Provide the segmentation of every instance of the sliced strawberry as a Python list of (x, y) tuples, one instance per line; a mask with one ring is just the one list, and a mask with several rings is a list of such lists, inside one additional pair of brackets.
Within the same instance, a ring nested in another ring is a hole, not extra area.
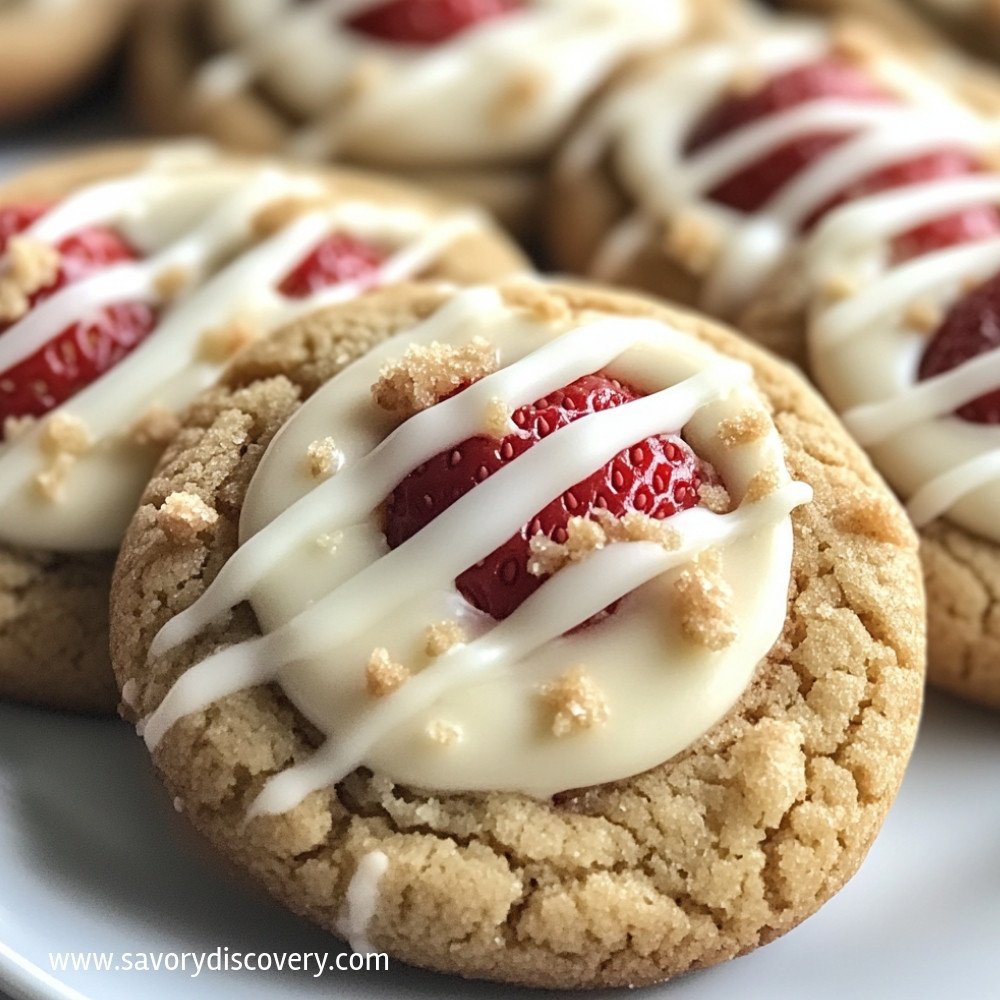
[[(116, 364), (145, 338), (155, 326), (156, 314), (152, 307), (139, 303), (124, 303), (102, 308), (91, 317), (66, 328), (36, 352), (0, 374), (0, 427), (7, 417), (41, 416), (70, 398)], [(29, 305), (33, 308), (62, 288), (112, 265), (138, 259), (138, 253), (115, 231), (105, 227), (94, 226), (66, 237), (57, 247), (61, 259), (58, 273), (53, 281), (30, 296)], [(0, 252), (4, 251), (10, 238), (26, 229), (49, 209), (48, 205), (34, 204), (0, 208)], [(0, 337), (9, 327), (9, 323), (0, 326)]]
[[(811, 101), (830, 97), (859, 102), (891, 102), (895, 100), (859, 67), (833, 57), (828, 58), (778, 74), (758, 90), (745, 96), (731, 98), (717, 106), (696, 128), (687, 146), (692, 153), (742, 126)], [(808, 135), (783, 145), (713, 188), (708, 197), (739, 211), (750, 213), (758, 211), (796, 176), (852, 136), (852, 131)], [(939, 179), (959, 177), (980, 172), (983, 165), (962, 150), (946, 149), (896, 163), (857, 181), (822, 206), (806, 220), (804, 227), (807, 231), (831, 210), (845, 203), (875, 193)], [(967, 209), (915, 228), (894, 240), (894, 258), (898, 262), (954, 245), (1000, 235), (1000, 214), (995, 207), (984, 205)]]
[(500, 17), (523, 7), (524, 0), (387, 0), (377, 6), (354, 17), (347, 22), (352, 29), (389, 43), (427, 46), (444, 42), (480, 23)]
[(366, 284), (373, 282), (379, 267), (385, 260), (386, 254), (380, 248), (344, 233), (335, 233), (325, 239), (290, 272), (277, 287), (283, 295), (294, 298), (302, 298), (332, 286), (347, 282), (359, 281)]
[[(757, 90), (746, 95), (730, 97), (715, 107), (695, 128), (687, 144), (687, 152), (693, 153), (743, 126), (803, 104), (825, 98), (838, 98), (866, 103), (891, 101), (891, 97), (856, 65), (833, 56), (775, 75)], [(850, 137), (851, 132), (835, 131), (801, 137), (775, 150), (720, 184), (708, 194), (712, 199), (740, 211), (751, 213), (759, 210), (796, 175)]]
[[(926, 379), (955, 368), (989, 350), (1000, 348), (1000, 275), (997, 275), (965, 296), (953, 306), (931, 340), (923, 355), (919, 369), (919, 379)], [(985, 424), (1000, 424), (1000, 385), (996, 390), (982, 396), (958, 410), (956, 414), (968, 421)]]
[[(616, 518), (635, 511), (660, 520), (699, 503), (698, 488), (712, 474), (679, 436), (666, 435), (649, 438), (618, 454), (611, 461), (552, 502), (482, 562), (461, 573), (456, 582), (459, 590), (470, 603), (498, 620), (508, 617), (544, 582), (528, 572), (529, 540), (540, 532), (556, 542), (566, 541), (568, 519), (606, 509)], [(435, 456), (407, 476), (389, 496), (384, 529), (391, 548), (401, 545), (474, 487), (554, 431), (586, 415), (619, 406), (640, 397), (633, 389), (601, 374), (588, 375), (534, 403), (520, 408), (513, 415), (514, 423), (528, 434), (511, 434), (500, 440), (478, 435)]]

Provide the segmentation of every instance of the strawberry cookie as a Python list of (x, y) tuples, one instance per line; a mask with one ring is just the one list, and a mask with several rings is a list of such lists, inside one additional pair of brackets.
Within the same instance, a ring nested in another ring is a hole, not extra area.
[(211, 383), (237, 349), (293, 318), (376, 286), (420, 275), (462, 282), (509, 274), (525, 266), (518, 252), (477, 212), (454, 207), (417, 191), (350, 173), (311, 174), (274, 164), (221, 158), (208, 149), (167, 148), (93, 153), (33, 170), (0, 191), (0, 695), (90, 711), (112, 709), (117, 699), (107, 659), (107, 595), (114, 554), (163, 444), (177, 426), (174, 411)]
[(0, 124), (41, 111), (71, 94), (108, 59), (119, 40), (134, 6), (134, 0), (0, 0), (0, 65), (4, 66), (0, 79)]
[(676, 40), (698, 24), (721, 16), (733, 0), (342, 0), (274, 0), (252, 4), (239, 0), (164, 0), (146, 5), (137, 38), (134, 63), (136, 95), (145, 118), (156, 128), (173, 132), (199, 131), (239, 148), (392, 169), (490, 204), (506, 219), (523, 223), (537, 186), (538, 165), (584, 102), (617, 67), (635, 53)]
[[(565, 146), (555, 169), (549, 208), (550, 241), (557, 263), (568, 269), (658, 292), (729, 319), (740, 319), (767, 280), (821, 222), (846, 202), (868, 193), (981, 172), (997, 138), (982, 111), (1000, 111), (1000, 89), (983, 88), (963, 64), (910, 50), (900, 51), (860, 22), (812, 23), (761, 14), (729, 26), (715, 38), (647, 62), (610, 91)], [(898, 252), (913, 253), (991, 233), (995, 211), (975, 206), (907, 234)], [(760, 332), (770, 345), (792, 356), (801, 351), (801, 337), (781, 341), (782, 328), (763, 323)], [(894, 138), (889, 151), (877, 146), (888, 129)], [(922, 126), (929, 119), (938, 126), (930, 131)]]
[(788, 931), (837, 891), (859, 866), (897, 789), (914, 738), (923, 684), (924, 609), (915, 536), (896, 502), (816, 394), (787, 367), (702, 318), (616, 293), (522, 282), (453, 292), (418, 284), (397, 286), (304, 318), (248, 352), (189, 410), (126, 535), (112, 591), (112, 651), (121, 691), (176, 803), (200, 832), (289, 906), (350, 941), (435, 970), (548, 988), (647, 984), (739, 955)]

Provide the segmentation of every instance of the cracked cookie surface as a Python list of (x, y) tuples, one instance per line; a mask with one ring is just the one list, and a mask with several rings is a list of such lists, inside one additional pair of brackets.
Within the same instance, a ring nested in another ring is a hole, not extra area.
[[(335, 932), (350, 877), (365, 853), (380, 849), (389, 859), (368, 937), (399, 960), (447, 972), (547, 987), (646, 984), (745, 953), (791, 929), (837, 891), (860, 865), (897, 790), (915, 735), (923, 685), (924, 609), (916, 538), (885, 486), (815, 394), (791, 370), (712, 324), (642, 299), (590, 289), (509, 287), (505, 297), (539, 311), (596, 309), (629, 316), (654, 315), (751, 364), (784, 441), (789, 472), (814, 487), (815, 501), (793, 513), (795, 549), (785, 629), (739, 702), (725, 719), (680, 755), (637, 777), (537, 801), (517, 794), (429, 794), (361, 769), (334, 788), (315, 792), (287, 814), (256, 819), (241, 832), (244, 813), (268, 776), (310, 755), (321, 737), (273, 685), (227, 697), (172, 727), (153, 756), (162, 777), (197, 829), (287, 905)], [(183, 647), (147, 663), (146, 651), (159, 626), (197, 599), (235, 548), (242, 499), (265, 447), (301, 401), (369, 346), (431, 314), (446, 296), (426, 286), (403, 286), (310, 318), (247, 352), (191, 410), (151, 484), (128, 534), (116, 573), (112, 618), (113, 661), (133, 716), (151, 713), (183, 670), (213, 650), (258, 634), (246, 604)], [(177, 491), (195, 495), (219, 516), (182, 545), (157, 525), (157, 510)]]

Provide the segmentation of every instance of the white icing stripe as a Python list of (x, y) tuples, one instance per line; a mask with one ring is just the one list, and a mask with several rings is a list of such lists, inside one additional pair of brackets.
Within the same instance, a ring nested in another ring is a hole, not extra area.
[(700, 553), (739, 534), (750, 534), (785, 516), (812, 497), (810, 488), (798, 482), (729, 515), (717, 515), (698, 507), (678, 514), (670, 522), (683, 540), (678, 550), (666, 551), (654, 542), (618, 543), (592, 554), (584, 562), (566, 567), (549, 580), (512, 615), (479, 640), (449, 652), (408, 682), (406, 699), (386, 699), (372, 706), (353, 729), (331, 738), (310, 760), (270, 777), (251, 808), (249, 816), (286, 812), (312, 791), (340, 781), (363, 762), (373, 746), (389, 732), (448, 692), (482, 682), (483, 675), (505, 670), (521, 658), (573, 628), (652, 579), (696, 557)]
[(879, 104), (861, 104), (844, 100), (825, 99), (811, 102), (743, 126), (715, 140), (688, 158), (686, 171), (691, 180), (692, 188), (688, 197), (704, 196), (719, 184), (734, 176), (748, 163), (753, 163), (787, 143), (822, 132), (852, 131), (867, 126), (884, 125), (900, 112), (898, 106)]
[[(283, 549), (323, 531), (332, 531), (360, 520), (388, 495), (409, 470), (468, 437), (491, 398), (505, 399), (513, 410), (604, 366), (644, 339), (662, 335), (662, 326), (652, 321), (633, 320), (627, 323), (611, 319), (591, 323), (556, 339), (527, 358), (475, 383), (463, 392), (411, 418), (353, 466), (319, 486), (237, 550), (199, 601), (165, 624), (151, 646), (150, 655), (160, 655), (192, 637), (242, 599), (248, 587), (254, 587), (272, 567)], [(400, 338), (395, 338), (355, 363), (368, 373), (361, 378), (354, 366), (328, 384), (323, 391), (332, 395), (350, 391), (347, 381), (366, 392), (383, 361), (399, 348)], [(470, 299), (459, 296), (423, 326), (403, 334), (407, 343), (425, 343), (468, 315)], [(736, 379), (749, 378), (748, 368), (732, 362), (712, 372), (719, 377), (719, 392)], [(640, 433), (624, 447), (649, 435)], [(458, 309), (452, 316), (444, 311)]]
[(890, 270), (877, 281), (872, 281), (854, 297), (839, 303), (818, 314), (811, 332), (816, 349), (825, 352), (879, 324), (888, 322), (901, 314), (918, 298), (942, 296), (970, 277), (981, 281), (1000, 268), (1000, 237), (964, 245), (920, 257)]
[[(486, 557), (546, 505), (628, 447), (653, 435), (679, 431), (699, 409), (751, 379), (751, 369), (738, 362), (722, 362), (682, 383), (615, 408), (588, 415), (552, 433), (457, 500), (419, 532), (312, 605), (289, 624), (243, 646), (226, 649), (202, 662), (198, 669), (225, 671), (230, 663), (240, 662), (246, 651), (276, 668), (302, 658), (313, 656), (386, 618), (393, 610), (429, 588), (444, 589), (466, 569)], [(164, 701), (147, 721), (146, 738), (151, 750), (180, 716)], [(395, 466), (386, 478), (394, 486), (410, 469), (409, 462)], [(404, 567), (416, 564), (427, 568), (421, 576), (405, 572)], [(307, 499), (314, 507), (320, 503), (315, 490)], [(496, 512), (487, 522), (483, 522), (482, 510)], [(459, 441), (470, 435), (466, 424)], [(324, 622), (322, 632), (310, 625)], [(376, 502), (387, 494), (380, 489)]]
[[(319, 158), (337, 153), (357, 161), (438, 166), (529, 159), (544, 154), (585, 98), (629, 55), (676, 39), (698, 9), (688, 0), (653, 5), (647, 0), (532, 0), (521, 8), (483, 21), (434, 46), (395, 45), (353, 30), (347, 22), (355, 14), (372, 8), (375, 0), (350, 0), (337, 4), (331, 2), (247, 4), (239, 0), (208, 0), (203, 9), (211, 40), (223, 50), (201, 66), (193, 87), (195, 98), (207, 102), (230, 98), (260, 82), (305, 125), (288, 139), (288, 147), (298, 155)], [(447, 100), (448, 115), (437, 113)]]
[(345, 901), (346, 911), (337, 924), (338, 931), (347, 941), (354, 952), (365, 955), (375, 953), (368, 936), (370, 925), (377, 909), (379, 884), (389, 868), (389, 859), (384, 852), (376, 850), (367, 853), (360, 859), (347, 888)]
[(857, 407), (843, 413), (844, 422), (861, 445), (878, 444), (930, 418), (945, 416), (983, 395), (1000, 387), (1000, 348), (995, 348), (953, 369), (918, 383), (887, 400)]
[(938, 476), (926, 482), (914, 494), (907, 505), (907, 510), (916, 527), (923, 527), (947, 513), (961, 500), (978, 489), (1000, 479), (1000, 448), (987, 451), (964, 463), (953, 466)]

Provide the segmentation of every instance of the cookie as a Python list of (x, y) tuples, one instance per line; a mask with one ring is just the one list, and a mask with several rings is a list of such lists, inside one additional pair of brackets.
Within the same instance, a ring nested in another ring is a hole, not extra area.
[[(833, 152), (837, 139), (869, 125), (889, 99), (953, 116), (953, 129), (979, 110), (994, 114), (1000, 107), (1000, 86), (988, 86), (963, 62), (918, 45), (898, 45), (860, 21), (813, 22), (750, 11), (742, 22), (731, 21), (704, 39), (651, 59), (616, 82), (570, 137), (555, 164), (546, 206), (549, 243), (556, 264), (564, 269), (656, 293), (745, 326), (744, 310), (822, 214), (848, 195), (851, 181), (868, 173), (860, 145)], [(800, 106), (827, 93), (829, 104), (817, 119)], [(788, 182), (794, 171), (816, 167), (810, 188)], [(770, 116), (782, 149), (763, 126), (754, 134), (742, 128)], [(766, 322), (760, 325), (777, 349), (791, 346), (773, 340), (778, 329)], [(855, 99), (851, 108), (834, 106), (843, 93)], [(829, 174), (819, 176), (821, 156), (828, 153)], [(910, 133), (910, 146), (919, 147), (921, 136)], [(944, 162), (942, 170), (959, 168)]]
[(683, 0), (660, 4), (631, 0), (376, 0), (334, 8), (322, 2), (249, 4), (234, 0), (165, 0), (145, 7), (137, 32), (133, 63), (134, 90), (141, 115), (156, 129), (173, 133), (200, 132), (238, 148), (389, 169), (465, 197), (482, 199), (518, 230), (531, 226), (540, 166), (575, 113), (606, 78), (631, 55), (677, 39), (696, 22), (732, 5), (730, 0)]
[(389, 282), (420, 276), (456, 282), (474, 282), (522, 271), (527, 263), (492, 223), (479, 213), (395, 183), (345, 171), (313, 172), (258, 160), (225, 158), (206, 147), (148, 147), (97, 151), (34, 169), (0, 189), (0, 531), (0, 695), (63, 708), (112, 712), (118, 700), (107, 657), (107, 596), (114, 553), (160, 450), (177, 425), (174, 412), (212, 382), (234, 352), (292, 317)]
[(689, 90), (708, 95), (707, 105), (691, 117), (698, 147), (669, 191), (708, 190), (677, 212), (718, 221), (717, 250), (700, 291), (739, 315), (743, 332), (805, 367), (904, 501), (923, 535), (928, 578), (931, 682), (984, 704), (1000, 707), (1000, 673), (992, 598), (1000, 587), (999, 534), (994, 513), (1000, 500), (1000, 410), (991, 387), (1000, 385), (995, 327), (1000, 301), (1000, 194), (994, 117), (945, 76), (931, 76), (922, 62), (901, 58), (879, 35), (827, 25), (791, 26), (779, 20), (749, 41), (690, 52), (686, 64), (697, 80), (711, 74), (713, 86), (691, 85)]
[(0, 123), (6, 123), (38, 112), (71, 95), (106, 61), (117, 44), (134, 6), (133, 0), (74, 0), (68, 3), (52, 3), (45, 0), (10, 0), (0, 6), (0, 63), (4, 68), (0, 85)]
[(451, 293), (423, 285), (398, 286), (305, 318), (241, 357), (191, 409), (147, 490), (122, 548), (112, 593), (112, 651), (117, 679), (166, 785), (196, 829), (288, 906), (352, 942), (437, 971), (542, 987), (638, 986), (726, 960), (776, 938), (813, 912), (856, 872), (895, 794), (914, 739), (923, 683), (924, 608), (915, 536), (894, 499), (820, 399), (792, 369), (695, 315), (619, 293), (523, 282)]

